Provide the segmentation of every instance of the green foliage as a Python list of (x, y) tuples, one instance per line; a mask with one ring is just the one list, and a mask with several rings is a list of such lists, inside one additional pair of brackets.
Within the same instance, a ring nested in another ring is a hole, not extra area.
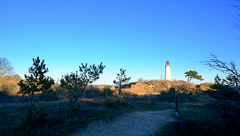
[(101, 74), (103, 73), (103, 69), (106, 67), (101, 64), (103, 63), (100, 63), (97, 67), (95, 64), (91, 65), (81, 63), (81, 65), (79, 67), (79, 74), (77, 70), (75, 73), (68, 74), (62, 77), (62, 79), (60, 81), (61, 85), (60, 86), (66, 89), (72, 90), (75, 89), (80, 90), (84, 90), (88, 85), (92, 83), (98, 79), (99, 79), (100, 75)]
[(102, 93), (104, 97), (108, 98), (106, 97), (112, 97), (114, 95), (113, 91), (109, 88), (104, 88)]
[(106, 105), (111, 108), (115, 108), (119, 106), (127, 106), (128, 104), (125, 98), (126, 97), (120, 96), (113, 96), (111, 97), (107, 97), (104, 102), (105, 102)]
[(108, 107), (112, 108), (116, 107), (116, 101), (115, 97), (109, 97), (105, 98), (104, 102)]
[(87, 62), (86, 64), (84, 64), (82, 63), (79, 67), (79, 71), (81, 82), (82, 80), (83, 87), (85, 87), (90, 84), (94, 82), (100, 78), (100, 74), (104, 73), (103, 72), (103, 69), (106, 67), (100, 63), (97, 67), (95, 64), (88, 66)]
[(220, 78), (218, 74), (217, 74), (214, 79), (215, 83), (215, 84), (220, 85), (220, 84), (224, 84), (223, 80)]
[(77, 73), (73, 73), (73, 72), (70, 74), (68, 74), (62, 77), (62, 79), (60, 81), (61, 84), (60, 85), (61, 87), (66, 89), (73, 90), (75, 89), (80, 90), (82, 91), (83, 85), (80, 77), (77, 71), (75, 72)]
[(77, 101), (80, 96), (81, 98), (81, 96), (83, 92), (83, 88), (84, 88), (82, 83), (81, 80), (80, 75), (79, 77), (78, 72), (74, 73), (73, 72), (70, 74), (68, 74), (64, 76), (63, 77), (60, 81), (61, 84), (59, 85), (63, 88), (67, 89), (69, 91), (68, 93), (70, 105), (71, 110), (75, 110), (73, 109), (77, 108)]
[(29, 68), (29, 71), (30, 75), (24, 75), (25, 79), (26, 80), (20, 80), (18, 84), (20, 87), (20, 91), (17, 93), (20, 93), (24, 95), (28, 95), (33, 97), (35, 93), (39, 93), (40, 92), (42, 93), (47, 92), (54, 83), (54, 80), (51, 78), (44, 75), (49, 71), (47, 67), (46, 69), (46, 64), (45, 64), (43, 59), (42, 62), (38, 56), (35, 60), (33, 57), (33, 66)]
[(188, 79), (188, 82), (192, 80), (193, 79), (200, 80), (200, 81), (204, 80), (202, 76), (200, 74), (199, 75), (197, 71), (190, 70), (185, 72), (185, 77), (189, 78)]
[(232, 87), (236, 87), (237, 91), (239, 88), (238, 84), (240, 83), (240, 75), (237, 76), (232, 74), (228, 74), (226, 77), (227, 78), (223, 81), (227, 82), (225, 83)]
[(122, 96), (118, 96), (117, 99), (118, 104), (123, 106), (127, 106), (128, 104), (125, 97)]
[(212, 97), (217, 99), (221, 99), (226, 100), (224, 99), (231, 100), (239, 100), (240, 97), (238, 91), (236, 91), (235, 87), (230, 85), (229, 82), (226, 81), (226, 79), (222, 79), (217, 75), (216, 74), (214, 81), (215, 79), (215, 84), (212, 84), (210, 87), (216, 91), (213, 92), (211, 91), (207, 93)]
[(230, 87), (233, 87), (234, 89), (236, 80), (238, 82), (239, 79), (232, 74), (230, 74), (226, 76), (225, 79), (220, 78), (219, 75), (216, 75), (214, 79), (216, 85), (226, 85)]
[(131, 78), (132, 77), (127, 77), (126, 74), (126, 70), (122, 69), (120, 69), (120, 73), (117, 73), (117, 77), (116, 80), (113, 81), (113, 84), (114, 82), (116, 89), (117, 87), (118, 93), (118, 94), (122, 95), (123, 91), (122, 93), (122, 89), (127, 85), (128, 85), (129, 81)]
[(215, 84), (211, 85), (211, 88), (217, 90), (215, 91), (211, 91), (207, 92), (212, 98), (226, 100), (226, 99), (229, 100), (239, 100), (240, 97), (239, 96), (238, 92), (235, 91), (234, 88), (231, 87), (227, 85), (220, 85)]
[(97, 67), (95, 64), (91, 65), (81, 63), (81, 64), (79, 67), (79, 72), (77, 71), (74, 73), (68, 74), (62, 77), (62, 78), (60, 81), (61, 84), (60, 85), (61, 87), (66, 89), (69, 90), (69, 94), (71, 110), (73, 110), (77, 108), (77, 102), (79, 98), (80, 97), (82, 96), (87, 86), (95, 81), (100, 78), (100, 74), (102, 74), (105, 67), (101, 62)]

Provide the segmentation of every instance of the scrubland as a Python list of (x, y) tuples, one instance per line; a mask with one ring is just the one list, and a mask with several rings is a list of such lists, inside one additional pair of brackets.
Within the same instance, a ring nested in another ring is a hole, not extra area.
[(30, 126), (25, 122), (25, 114), (28, 110), (28, 102), (30, 98), (27, 96), (16, 95), (17, 87), (16, 83), (20, 79), (7, 77), (5, 82), (1, 82), (0, 103), (0, 130), (1, 136), (18, 135), (50, 136), (71, 135), (84, 129), (90, 124), (97, 121), (111, 122), (123, 114), (139, 111), (150, 111), (175, 110), (176, 91), (172, 88), (179, 88), (178, 96), (179, 106), (179, 117), (173, 122), (168, 124), (164, 127), (155, 132), (156, 136), (160, 135), (167, 136), (191, 136), (210, 135), (214, 136), (221, 135), (238, 135), (239, 130), (240, 104), (237, 98), (230, 97), (234, 94), (227, 93), (223, 89), (219, 94), (219, 90), (210, 89), (212, 84), (206, 83), (199, 86), (183, 81), (163, 81), (159, 80), (138, 82), (131, 85), (132, 86), (124, 90), (124, 98), (115, 100), (113, 97), (115, 91), (113, 86), (97, 85), (99, 86), (89, 86), (86, 90), (83, 98), (79, 99), (80, 103), (79, 108), (74, 114), (70, 114), (69, 107), (68, 94), (67, 90), (62, 89), (57, 83), (52, 87), (51, 92), (44, 94), (38, 94), (35, 96), (36, 106), (40, 107), (38, 113), (39, 118), (33, 122)]

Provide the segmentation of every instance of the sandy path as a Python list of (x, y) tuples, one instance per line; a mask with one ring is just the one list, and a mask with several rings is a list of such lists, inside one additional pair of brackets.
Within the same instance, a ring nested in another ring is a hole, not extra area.
[(75, 133), (71, 136), (148, 136), (154, 134), (154, 132), (168, 123), (175, 120), (173, 116), (174, 111), (170, 110), (166, 110), (162, 111), (156, 111), (140, 112), (136, 112), (125, 114), (119, 117), (112, 122), (102, 122), (104, 121), (96, 122), (91, 124), (85, 129)]

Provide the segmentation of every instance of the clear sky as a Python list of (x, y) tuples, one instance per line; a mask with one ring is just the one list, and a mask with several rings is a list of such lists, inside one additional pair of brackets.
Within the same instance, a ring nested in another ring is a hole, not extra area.
[(196, 70), (205, 77), (205, 82), (212, 81), (217, 72), (213, 71), (198, 62), (209, 59), (211, 52), (223, 60), (230, 61), (234, 60), (236, 64), (240, 64), (239, 57), (240, 59), (240, 37), (239, 32), (236, 28), (237, 23), (236, 18), (237, 11), (233, 6), (236, 0), (0, 0), (0, 57), (6, 57), (11, 63), (14, 68), (16, 73), (22, 76), (27, 72), (32, 63), (32, 58), (38, 56), (45, 60), (50, 72), (47, 74), (58, 80), (63, 75), (77, 70), (80, 63), (85, 62), (90, 64), (103, 62), (106, 68), (103, 74), (97, 84), (111, 84), (120, 68), (127, 69), (127, 75), (131, 76), (133, 81), (140, 78), (147, 79), (160, 79), (164, 77), (164, 66), (166, 60), (170, 60), (172, 67), (172, 78), (179, 80), (186, 80), (183, 73), (188, 70)]

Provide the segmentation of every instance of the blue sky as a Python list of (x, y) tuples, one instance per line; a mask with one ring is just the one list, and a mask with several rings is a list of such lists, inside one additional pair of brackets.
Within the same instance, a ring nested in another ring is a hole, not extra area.
[(236, 64), (240, 65), (239, 58), (240, 40), (239, 30), (236, 29), (237, 22), (236, 17), (237, 12), (234, 8), (235, 0), (170, 0), (86, 0), (20, 0), (1, 0), (0, 5), (0, 57), (7, 57), (12, 64), (16, 73), (22, 76), (27, 72), (32, 63), (32, 58), (38, 56), (45, 60), (50, 71), (48, 74), (57, 80), (63, 75), (72, 71), (76, 71), (81, 63), (97, 64), (101, 62), (106, 65), (106, 69), (97, 84), (111, 84), (120, 68), (127, 69), (127, 75), (131, 76), (133, 81), (140, 78), (147, 79), (159, 79), (164, 77), (164, 66), (166, 60), (170, 60), (172, 67), (172, 78), (179, 80), (186, 80), (183, 73), (188, 70), (196, 70), (205, 77), (205, 82), (213, 81), (213, 77), (218, 73), (199, 63), (200, 61), (209, 59), (211, 52), (226, 61), (230, 61), (234, 60)]

